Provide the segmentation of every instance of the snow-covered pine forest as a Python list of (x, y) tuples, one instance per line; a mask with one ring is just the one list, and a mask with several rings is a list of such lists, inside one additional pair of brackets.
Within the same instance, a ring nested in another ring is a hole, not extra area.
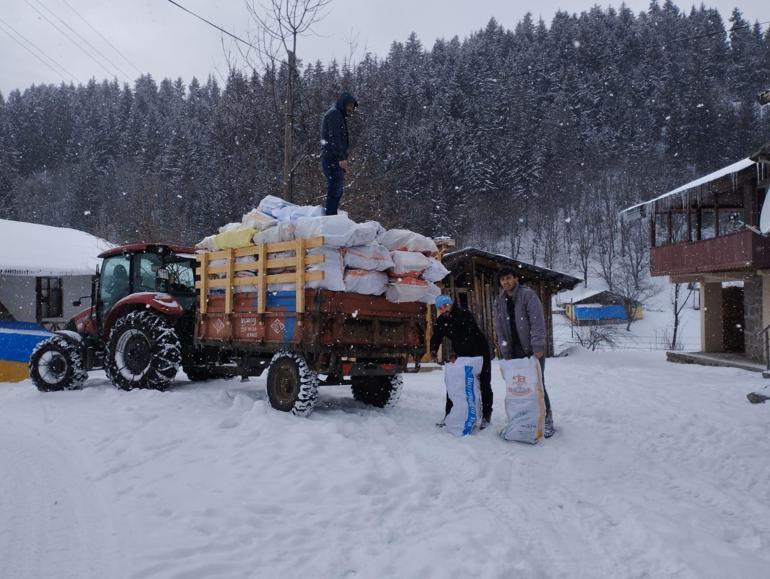
[[(386, 57), (367, 56), (352, 64), (320, 63), (305, 53), (296, 87), (294, 200), (301, 203), (320, 203), (324, 189), (318, 159), (318, 121), (343, 87), (352, 91), (362, 103), (351, 125), (354, 158), (344, 205), (354, 218), (378, 218), (386, 227), (397, 224), (433, 235), (447, 235), (482, 248), (502, 251), (536, 264), (570, 263), (577, 273), (592, 259), (611, 261), (631, 232), (616, 231), (615, 213), (628, 204), (747, 155), (770, 135), (770, 116), (755, 104), (755, 96), (770, 77), (770, 33), (745, 21), (737, 8), (726, 21), (716, 10), (701, 7), (686, 13), (667, 0), (638, 15), (627, 9), (595, 9), (575, 15), (560, 11), (549, 23), (526, 17), (510, 31), (494, 21), (467, 38), (442, 40), (427, 48), (414, 34), (404, 42), (394, 42)], [(80, 228), (117, 242), (161, 238), (189, 242), (240, 215), (264, 195), (280, 192), (286, 69), (234, 70), (225, 78), (162, 80), (143, 75), (131, 86), (94, 78), (86, 86), (40, 85), (0, 96), (0, 213), (14, 219)]]

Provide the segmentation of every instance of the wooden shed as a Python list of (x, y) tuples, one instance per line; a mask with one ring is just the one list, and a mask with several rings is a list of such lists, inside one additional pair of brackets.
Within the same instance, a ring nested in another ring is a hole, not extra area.
[[(451, 296), (461, 307), (468, 309), (475, 315), (480, 327), (487, 337), (495, 355), (498, 355), (494, 331), (492, 306), (500, 291), (496, 276), (500, 269), (507, 266), (520, 272), (520, 283), (534, 289), (538, 294), (543, 304), (546, 323), (546, 356), (553, 356), (552, 296), (560, 291), (572, 289), (583, 280), (567, 274), (525, 263), (503, 255), (491, 253), (474, 248), (466, 248), (442, 254), (442, 262), (451, 273), (442, 281), (444, 292)], [(431, 307), (431, 315), (435, 317), (435, 310)]]

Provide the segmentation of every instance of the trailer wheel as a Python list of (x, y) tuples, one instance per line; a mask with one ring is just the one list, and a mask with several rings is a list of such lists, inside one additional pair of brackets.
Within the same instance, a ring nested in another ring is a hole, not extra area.
[(54, 336), (39, 343), (32, 351), (29, 362), (30, 377), (38, 390), (45, 392), (76, 389), (84, 383), (87, 377), (87, 372), (84, 368), (83, 359), (78, 345), (61, 336)]
[(310, 369), (302, 355), (286, 351), (279, 351), (273, 357), (270, 363), (267, 379), (267, 392), (269, 404), (272, 408), (299, 416), (307, 416), (313, 411), (317, 398), (319, 383), (317, 373)]
[(196, 382), (201, 381), (205, 381), (212, 377), (210, 372), (207, 367), (203, 366), (183, 366), (183, 370), (189, 379), (191, 381)]
[(116, 321), (111, 331), (106, 350), (106, 360), (105, 369), (110, 380), (118, 387), (125, 390), (137, 388), (164, 390), (176, 376), (181, 360), (181, 351), (180, 340), (176, 331), (164, 318), (153, 312), (141, 310), (131, 312)]
[(400, 375), (392, 376), (361, 376), (352, 378), (352, 392), (355, 400), (380, 408), (390, 408), (396, 405), (400, 397), (403, 381)]

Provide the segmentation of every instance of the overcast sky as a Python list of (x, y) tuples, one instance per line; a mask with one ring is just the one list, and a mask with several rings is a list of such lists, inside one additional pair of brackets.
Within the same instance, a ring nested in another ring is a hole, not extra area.
[[(210, 74), (221, 76), (228, 70), (219, 32), (164, 0), (0, 0), (0, 91), (6, 96), (12, 89), (22, 89), (34, 83), (53, 83), (117, 77), (121, 82), (132, 82), (140, 72), (150, 72), (156, 79), (181, 77), (187, 83), (194, 75), (203, 80)], [(316, 34), (301, 39), (297, 55), (306, 61), (350, 58), (351, 40), (357, 41), (357, 49), (352, 56), (357, 61), (367, 51), (384, 56), (393, 40), (403, 41), (413, 30), (427, 48), (438, 38), (464, 37), (481, 28), (494, 16), (505, 28), (513, 28), (527, 11), (549, 23), (558, 9), (579, 13), (597, 3), (604, 6), (621, 4), (585, 0), (333, 0), (324, 19), (315, 27)], [(249, 33), (249, 17), (244, 0), (177, 0), (184, 6), (242, 37)], [(705, 5), (717, 7), (726, 21), (734, 7), (739, 7), (748, 21), (770, 20), (769, 0), (707, 0)], [(636, 12), (645, 11), (649, 0), (627, 0), (626, 5)], [(678, 6), (689, 11), (693, 2), (679, 1)], [(84, 50), (80, 49), (60, 31), (73, 38)], [(38, 55), (34, 57), (22, 44)]]

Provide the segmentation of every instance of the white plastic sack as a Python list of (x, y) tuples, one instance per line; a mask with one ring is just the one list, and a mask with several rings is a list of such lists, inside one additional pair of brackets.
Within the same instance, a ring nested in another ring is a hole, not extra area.
[(442, 293), (440, 288), (433, 283), (428, 281), (426, 292), (425, 294), (419, 301), (433, 305), (436, 298)]
[(275, 212), (286, 207), (296, 207), (296, 205), (278, 197), (271, 195), (267, 195), (259, 202), (257, 209), (264, 214), (274, 218), (276, 217)]
[(432, 253), (437, 252), (437, 246), (432, 240), (418, 233), (402, 229), (393, 229), (385, 232), (378, 236), (377, 241), (392, 251), (413, 251), (425, 253)]
[(237, 229), (243, 228), (243, 224), (240, 222), (232, 222), (224, 225), (218, 228), (218, 233), (223, 233)]
[(327, 289), (333, 291), (345, 291), (344, 272), (344, 266), (341, 251), (336, 247), (322, 246), (308, 250), (308, 255), (323, 255), (326, 259), (322, 263), (311, 265), (307, 267), (307, 272), (320, 271), (324, 272), (324, 279), (306, 283), (306, 288), (316, 288)]
[(418, 276), (430, 266), (429, 258), (422, 253), (409, 251), (391, 251), (391, 257), (394, 264), (392, 272), (396, 275), (411, 275)]
[(348, 246), (358, 246), (370, 244), (374, 242), (378, 236), (385, 232), (384, 228), (377, 221), (366, 221), (366, 222), (355, 225), (348, 241)]
[(277, 225), (256, 233), (253, 237), (252, 241), (256, 245), (289, 241), (294, 240), (294, 235), (295, 227), (293, 223), (278, 223)]
[(450, 273), (448, 269), (437, 259), (431, 257), (428, 258), (429, 264), (422, 274), (423, 279), (425, 279), (431, 282), (436, 282), (440, 281)]
[(323, 207), (319, 206), (299, 206), (293, 205), (291, 206), (282, 207), (273, 211), (273, 214), (278, 221), (283, 222), (293, 222), (302, 217), (317, 217), (326, 215)]
[(297, 220), (295, 226), (295, 237), (298, 239), (306, 239), (320, 236), (324, 236), (324, 244), (328, 246), (339, 247), (344, 247), (347, 245), (354, 227), (355, 223), (347, 217), (343, 215), (332, 215), (334, 216), (310, 217), (302, 217)]
[(405, 276), (400, 278), (391, 278), (390, 282), (386, 291), (386, 299), (394, 303), (413, 302), (423, 301), (430, 290), (430, 282), (409, 276)]
[(483, 365), (483, 357), (458, 357), (454, 363), (447, 363), (444, 367), (444, 375), (447, 394), (453, 405), (451, 410), (445, 419), (445, 430), (456, 436), (463, 436), (471, 434), (478, 429), (482, 416), (482, 411), (479, 376)]
[(539, 360), (532, 356), (528, 358), (505, 360), (500, 361), (500, 367), (506, 387), (505, 405), (508, 422), (500, 432), (500, 436), (505, 440), (524, 442), (535, 445), (543, 436), (545, 415), (544, 393)]
[(345, 271), (344, 280), (346, 292), (356, 293), (368, 295), (382, 295), (387, 289), (388, 278), (387, 274), (377, 271), (370, 271), (358, 269), (349, 269)]
[(258, 232), (269, 228), (276, 225), (277, 221), (272, 217), (256, 209), (253, 209), (242, 216), (241, 224), (245, 227), (249, 227), (254, 229)]
[(215, 235), (211, 235), (206, 237), (195, 245), (195, 248), (199, 250), (212, 251), (216, 251), (216, 246), (214, 240)]
[(353, 269), (360, 269), (374, 271), (384, 271), (393, 267), (393, 262), (389, 250), (380, 244), (374, 243), (361, 246), (354, 246), (346, 248), (344, 252), (344, 263), (346, 267)]

